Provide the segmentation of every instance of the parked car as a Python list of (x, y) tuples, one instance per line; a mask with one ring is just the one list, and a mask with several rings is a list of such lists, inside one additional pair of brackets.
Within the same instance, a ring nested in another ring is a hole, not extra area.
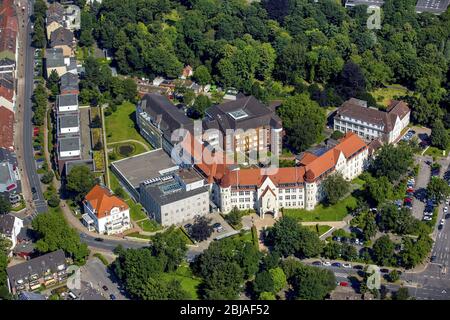
[(315, 261), (311, 264), (317, 266), (323, 265), (322, 264), (322, 262), (320, 261)]
[(342, 264), (342, 267), (347, 268), (347, 269), (352, 268), (352, 265), (349, 263), (346, 263)]
[(436, 255), (432, 255), (430, 259), (430, 262), (435, 262), (437, 258)]
[(341, 281), (340, 283), (339, 281), (339, 286), (346, 287), (350, 286), (349, 285), (349, 283), (345, 281)]
[(108, 291), (108, 287), (105, 285), (103, 285), (102, 288), (104, 291)]
[(337, 262), (336, 262), (332, 263), (333, 268), (334, 267), (336, 267), (340, 268), (342, 266), (341, 263)]
[(432, 217), (430, 216), (424, 216), (423, 219), (425, 221), (431, 221), (432, 219)]
[(214, 223), (212, 227), (215, 229), (219, 228), (221, 225), (220, 223), (215, 223), (215, 225)]
[(425, 211), (424, 214), (426, 216), (433, 216), (433, 212), (431, 212)]
[(184, 227), (186, 230), (190, 229), (192, 226), (192, 224), (190, 223), (186, 224), (185, 223)]
[(324, 266), (331, 266), (332, 265), (331, 262), (327, 261), (323, 261), (322, 264)]
[(448, 208), (446, 205), (443, 209), (443, 212), (446, 213), (448, 212)]
[(380, 271), (382, 273), (389, 273), (389, 269), (385, 268), (381, 268)]
[(102, 238), (95, 238), (94, 240), (99, 242), (103, 242), (105, 240)]

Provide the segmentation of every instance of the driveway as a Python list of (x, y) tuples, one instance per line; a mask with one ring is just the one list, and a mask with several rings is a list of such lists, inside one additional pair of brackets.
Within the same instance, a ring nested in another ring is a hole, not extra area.
[[(87, 263), (81, 269), (81, 280), (89, 284), (93, 289), (98, 291), (104, 298), (109, 299), (109, 294), (114, 294), (117, 300), (128, 300), (128, 298), (123, 294), (124, 292), (120, 287), (116, 277), (97, 257), (93, 257), (88, 259)], [(106, 291), (102, 288), (105, 284), (108, 290)]]

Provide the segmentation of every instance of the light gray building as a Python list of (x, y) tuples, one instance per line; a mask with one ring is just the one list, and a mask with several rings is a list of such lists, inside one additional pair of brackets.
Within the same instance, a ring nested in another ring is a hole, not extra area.
[(450, 4), (450, 0), (418, 0), (417, 3), (416, 8), (416, 12), (419, 13), (427, 12), (432, 13), (438, 15), (444, 13), (447, 9)]
[(142, 182), (140, 186), (140, 201), (150, 216), (163, 226), (177, 225), (192, 219), (198, 215), (203, 216), (210, 212), (209, 199), (209, 187), (205, 183), (205, 179), (192, 168), (190, 169), (184, 169), (172, 174), (165, 175)]

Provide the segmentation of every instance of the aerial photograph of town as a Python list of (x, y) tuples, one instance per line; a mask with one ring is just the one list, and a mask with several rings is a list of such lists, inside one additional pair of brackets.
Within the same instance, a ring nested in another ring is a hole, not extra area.
[(48, 304), (82, 304), (85, 300), (106, 301), (173, 301), (173, 315), (219, 319), (219, 314), (255, 317), (273, 314), (269, 307), (320, 301), (387, 301), (410, 300), (450, 300), (450, 0), (0, 0), (0, 306), (13, 303), (20, 308), (21, 300), (46, 300)]

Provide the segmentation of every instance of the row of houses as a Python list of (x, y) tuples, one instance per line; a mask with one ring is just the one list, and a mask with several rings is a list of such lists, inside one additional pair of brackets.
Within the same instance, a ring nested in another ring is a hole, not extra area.
[(57, 96), (54, 110), (56, 131), (56, 164), (61, 175), (65, 172), (64, 170), (70, 167), (69, 164), (78, 164), (83, 163), (91, 165), (92, 161), (91, 157), (83, 156), (82, 130), (80, 113), (78, 100), (79, 90), (79, 74), (83, 73), (83, 68), (77, 61), (75, 56), (76, 44), (76, 40), (74, 36), (74, 32), (80, 29), (80, 8), (74, 5), (63, 6), (58, 2), (53, 2), (48, 7), (46, 14), (46, 30), (48, 43), (48, 47), (45, 52), (45, 76), (48, 78), (54, 71), (60, 77), (60, 95)]
[(19, 205), (21, 189), (20, 174), (18, 167), (14, 141), (16, 104), (16, 66), (18, 59), (18, 31), (19, 23), (18, 18), (13, 0), (3, 0), (0, 9), (0, 196), (7, 198), (14, 205)]

